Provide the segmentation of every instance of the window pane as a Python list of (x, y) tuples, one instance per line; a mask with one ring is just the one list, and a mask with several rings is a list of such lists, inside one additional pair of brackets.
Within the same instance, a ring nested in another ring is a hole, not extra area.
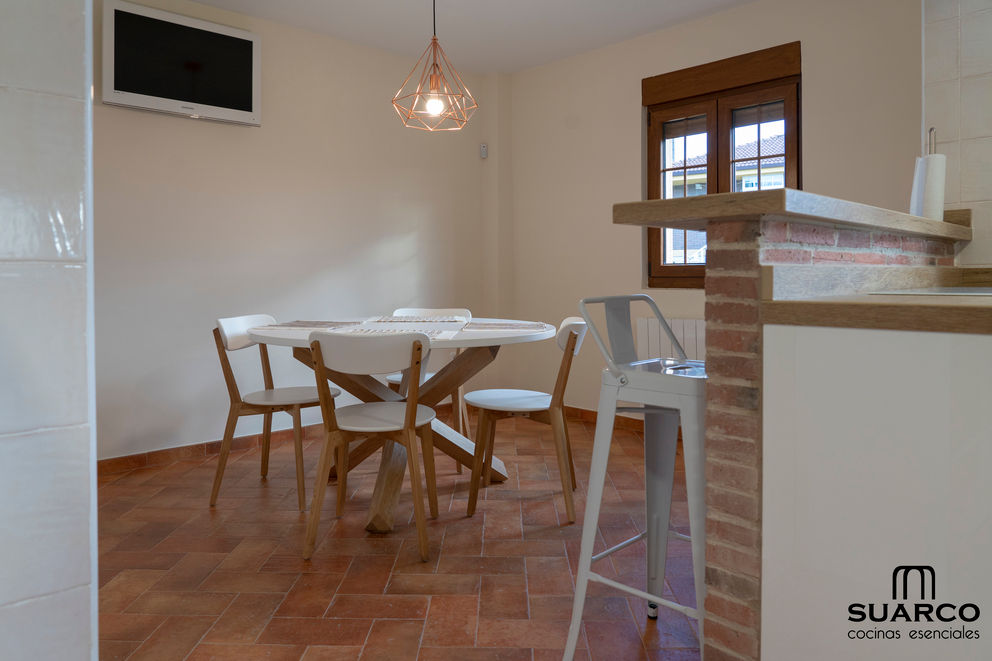
[(687, 230), (685, 240), (686, 248), (685, 246), (686, 263), (691, 264), (705, 264), (706, 260), (706, 231), (697, 231)]
[(760, 189), (765, 190), (785, 187), (785, 157), (773, 157), (760, 160)]
[[(662, 125), (661, 161), (663, 170), (677, 170), (674, 172), (665, 172), (663, 180), (663, 198), (680, 197), (686, 196), (685, 173), (678, 170), (690, 166), (698, 168), (707, 166), (707, 150), (706, 115), (699, 115), (692, 117), (666, 122)], [(690, 187), (689, 194), (693, 194)]]
[(685, 196), (684, 180), (685, 174), (685, 170), (668, 171), (663, 173), (663, 199), (667, 199), (681, 197)]
[(758, 160), (737, 162), (731, 165), (732, 171), (733, 192), (742, 192), (759, 190), (758, 167)]
[(665, 228), (664, 233), (664, 244), (665, 248), (664, 255), (664, 264), (683, 264), (685, 253), (685, 230)]
[(733, 155), (732, 160), (749, 159), (761, 156), (785, 153), (784, 138), (785, 127), (784, 116), (784, 100), (737, 109), (732, 111), (732, 132)]
[(707, 169), (705, 167), (689, 169), (686, 173), (685, 196), (698, 196), (707, 194)]

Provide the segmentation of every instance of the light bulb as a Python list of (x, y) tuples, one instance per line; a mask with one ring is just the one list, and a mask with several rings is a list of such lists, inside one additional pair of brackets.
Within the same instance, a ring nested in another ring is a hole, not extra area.
[(432, 96), (427, 101), (425, 105), (425, 109), (428, 114), (434, 116), (440, 115), (445, 110), (445, 104), (438, 96)]

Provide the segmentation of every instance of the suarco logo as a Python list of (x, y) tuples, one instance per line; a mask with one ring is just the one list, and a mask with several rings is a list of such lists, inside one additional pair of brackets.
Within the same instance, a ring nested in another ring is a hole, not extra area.
[[(908, 638), (914, 640), (954, 639), (977, 640), (980, 636), (980, 630), (965, 626), (977, 621), (981, 614), (979, 606), (970, 602), (960, 603), (938, 600), (936, 593), (936, 572), (931, 565), (899, 565), (893, 570), (891, 581), (891, 601), (882, 602), (852, 603), (848, 606), (848, 621), (855, 623), (868, 623), (888, 625), (912, 624), (915, 628), (908, 630)], [(899, 628), (851, 628), (847, 637), (852, 640), (900, 640), (905, 632)], [(960, 627), (945, 627), (940, 625), (963, 623)]]

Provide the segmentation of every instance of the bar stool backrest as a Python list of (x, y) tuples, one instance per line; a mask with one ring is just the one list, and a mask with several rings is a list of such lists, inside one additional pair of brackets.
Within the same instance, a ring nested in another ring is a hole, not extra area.
[[(652, 298), (643, 294), (586, 298), (581, 300), (579, 304), (580, 313), (587, 323), (593, 338), (605, 359), (609, 370), (616, 378), (623, 374), (621, 367), (638, 361), (633, 329), (631, 303), (643, 302), (649, 307), (671, 341), (679, 360), (687, 360), (687, 355)], [(605, 308), (607, 341), (605, 342), (590, 314), (589, 305), (603, 304)], [(650, 358), (666, 358), (660, 356)]]

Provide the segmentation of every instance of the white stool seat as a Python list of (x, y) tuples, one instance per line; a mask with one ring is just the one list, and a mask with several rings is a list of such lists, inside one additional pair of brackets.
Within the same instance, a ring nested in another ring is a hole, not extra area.
[[(402, 372), (395, 372), (385, 376), (387, 383), (397, 385), (401, 384), (402, 380)], [(423, 377), (423, 381), (427, 381), (435, 376), (436, 372), (426, 372)]]
[[(373, 433), (403, 430), (407, 404), (403, 402), (370, 402), (337, 408), (334, 413), (338, 424), (338, 428), (345, 431)], [(429, 423), (436, 417), (434, 410), (428, 406), (417, 405), (415, 427), (420, 427)]]
[[(319, 402), (317, 388), (312, 386), (301, 386), (297, 387), (286, 387), (257, 391), (246, 394), (243, 398), (244, 402), (251, 405), (272, 406), (277, 406), (301, 404), (315, 404)], [(332, 396), (338, 396), (340, 391), (332, 387)]]
[(466, 403), (477, 408), (500, 411), (513, 412), (533, 412), (549, 410), (551, 402), (551, 394), (537, 391), (513, 389), (487, 389), (470, 392), (465, 395)]

